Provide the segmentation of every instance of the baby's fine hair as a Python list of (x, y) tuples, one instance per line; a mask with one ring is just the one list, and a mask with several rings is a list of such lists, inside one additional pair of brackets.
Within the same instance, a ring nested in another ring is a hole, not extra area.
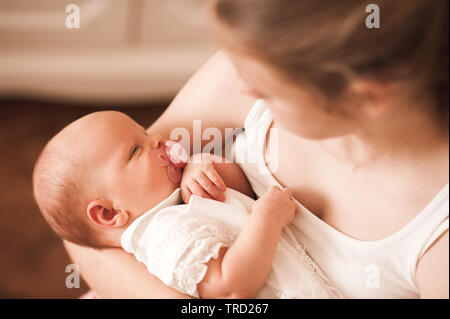
[(85, 214), (88, 197), (86, 185), (89, 185), (89, 177), (82, 163), (71, 158), (67, 153), (67, 146), (55, 145), (50, 141), (44, 148), (38, 158), (35, 165), (33, 175), (33, 191), (34, 197), (42, 214), (48, 223), (58, 236), (73, 243), (84, 246), (97, 247), (101, 246)]

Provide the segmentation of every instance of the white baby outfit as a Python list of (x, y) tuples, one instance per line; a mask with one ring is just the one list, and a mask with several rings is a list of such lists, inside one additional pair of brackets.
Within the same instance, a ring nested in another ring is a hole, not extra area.
[[(245, 223), (254, 200), (239, 192), (229, 189), (225, 192), (226, 200), (222, 202), (203, 198), (193, 195), (188, 204), (183, 204), (179, 187), (166, 199), (146, 213), (135, 220), (124, 232), (121, 239), (122, 247), (128, 252), (134, 254), (138, 261), (142, 262), (146, 265), (149, 272), (156, 276), (167, 285), (193, 297), (199, 297), (197, 285), (203, 278), (207, 270), (206, 263), (212, 258), (217, 258), (221, 247), (231, 246)], [(331, 284), (319, 268), (306, 253), (302, 246), (294, 237), (288, 228), (284, 228), (273, 262), (271, 271), (264, 285), (255, 298), (343, 298), (342, 294)]]

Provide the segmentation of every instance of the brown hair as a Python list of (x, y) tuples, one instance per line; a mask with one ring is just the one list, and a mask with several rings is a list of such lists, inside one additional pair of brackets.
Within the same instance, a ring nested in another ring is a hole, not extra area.
[[(352, 76), (380, 81), (400, 81), (411, 86), (408, 91), (432, 101), (438, 118), (448, 127), (448, 114), (449, 110), (448, 87), (448, 0), (395, 0), (381, 0), (364, 2), (359, 0), (329, 0), (325, 2), (314, 0), (214, 0), (214, 15), (225, 25), (235, 31), (234, 35), (248, 49), (280, 71), (289, 78), (299, 82), (306, 81), (323, 91), (327, 97), (331, 97), (342, 92), (348, 84)], [(380, 28), (367, 28), (365, 22), (368, 14), (365, 7), (371, 3), (376, 4), (380, 7)]]
[(35, 199), (41, 212), (48, 223), (58, 236), (79, 245), (93, 247), (100, 247), (99, 240), (89, 224), (87, 218), (83, 218), (83, 214), (87, 206), (87, 188), (80, 185), (80, 181), (83, 181), (83, 185), (89, 184), (88, 179), (81, 164), (75, 161), (49, 142), (39, 156), (36, 162), (33, 174), (33, 191)]

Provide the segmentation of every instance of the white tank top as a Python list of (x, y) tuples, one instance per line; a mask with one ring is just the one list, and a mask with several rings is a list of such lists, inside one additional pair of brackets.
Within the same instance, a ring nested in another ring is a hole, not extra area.
[[(415, 282), (416, 267), (419, 260), (426, 251), (449, 227), (449, 185), (447, 184), (422, 211), (405, 226), (395, 233), (383, 239), (374, 241), (362, 241), (354, 239), (340, 232), (323, 221), (309, 211), (298, 202), (298, 208), (295, 218), (289, 227), (299, 242), (303, 243), (307, 251), (342, 293), (349, 298), (419, 298), (419, 292)], [(263, 100), (257, 100), (253, 107), (245, 120), (244, 131), (237, 136), (234, 148), (235, 159), (244, 171), (258, 197), (262, 196), (270, 186), (275, 185), (281, 186), (273, 176), (266, 164), (265, 158), (266, 136), (272, 121), (272, 117)]]

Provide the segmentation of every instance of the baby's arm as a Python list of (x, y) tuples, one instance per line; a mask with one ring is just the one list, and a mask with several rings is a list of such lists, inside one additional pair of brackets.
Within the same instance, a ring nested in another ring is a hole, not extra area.
[(254, 297), (260, 289), (269, 273), (281, 234), (283, 227), (290, 223), (294, 215), (296, 206), (291, 198), (292, 192), (287, 189), (281, 190), (274, 185), (266, 194), (256, 201), (252, 208), (252, 211), (243, 229), (232, 246), (221, 250), (217, 259), (211, 259), (207, 265), (208, 269), (206, 275), (198, 285), (199, 295), (203, 298), (236, 298), (241, 299)]
[(248, 180), (237, 163), (226, 162), (223, 158), (210, 154), (201, 153), (193, 155), (184, 170), (180, 186), (182, 197), (185, 203), (189, 203), (189, 197), (193, 194), (207, 198), (223, 201), (225, 197), (223, 193), (228, 187), (238, 191), (252, 198), (256, 198)]

